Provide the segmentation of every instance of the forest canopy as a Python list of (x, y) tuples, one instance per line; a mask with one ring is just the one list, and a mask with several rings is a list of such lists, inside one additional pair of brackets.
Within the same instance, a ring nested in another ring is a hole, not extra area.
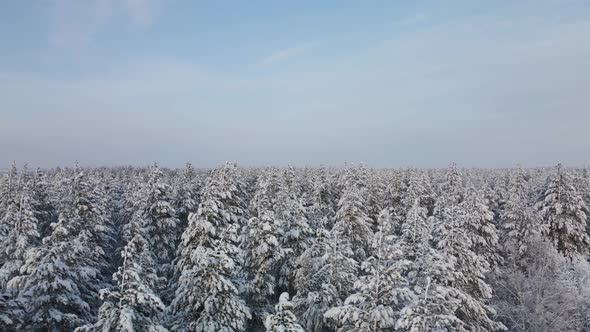
[(181, 169), (146, 167), (89, 168), (76, 166), (34, 170), (14, 165), (0, 178), (0, 331), (350, 331), (581, 331), (590, 327), (590, 267), (587, 261), (590, 251), (587, 218), (590, 201), (590, 170), (558, 166), (549, 168), (465, 169), (454, 164), (444, 169), (375, 169), (360, 165), (339, 167), (282, 167), (250, 168), (228, 163), (214, 169), (198, 169), (189, 164)]

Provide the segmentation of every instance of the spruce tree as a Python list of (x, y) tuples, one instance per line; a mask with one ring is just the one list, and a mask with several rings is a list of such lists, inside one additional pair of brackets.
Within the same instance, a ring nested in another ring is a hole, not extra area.
[(339, 201), (332, 233), (337, 234), (337, 237), (348, 242), (354, 252), (354, 257), (358, 262), (362, 262), (367, 257), (367, 253), (372, 235), (371, 220), (368, 215), (366, 208), (366, 186), (359, 174), (359, 171), (355, 169), (348, 169), (345, 177), (343, 194)]
[(547, 185), (543, 196), (536, 206), (543, 219), (544, 225), (543, 229), (545, 235), (560, 253), (567, 257), (571, 258), (580, 254), (588, 254), (590, 246), (590, 238), (586, 232), (587, 222), (587, 217), (585, 212), (587, 208), (582, 198), (575, 188), (572, 184), (569, 176), (560, 163), (547, 180)]
[(331, 309), (325, 313), (324, 317), (340, 330), (345, 331), (380, 331), (393, 329), (398, 318), (398, 311), (413, 300), (413, 294), (409, 287), (406, 279), (402, 274), (407, 268), (407, 263), (402, 257), (402, 252), (398, 243), (394, 243), (388, 239), (389, 235), (387, 230), (392, 228), (387, 226), (391, 222), (387, 212), (382, 212), (379, 217), (378, 230), (372, 245), (372, 255), (360, 265), (364, 273), (354, 284), (354, 291), (352, 295), (348, 296), (342, 305)]
[(503, 245), (505, 250), (510, 253), (515, 252), (517, 260), (526, 255), (529, 246), (541, 232), (542, 223), (538, 221), (536, 210), (527, 201), (528, 187), (522, 168), (519, 168), (513, 172), (510, 178), (508, 197), (507, 201), (501, 214), (501, 227), (505, 234)]
[(162, 271), (163, 276), (168, 273), (166, 270), (173, 259), (177, 241), (177, 227), (179, 223), (176, 213), (172, 205), (171, 188), (164, 180), (162, 171), (155, 165), (150, 172), (147, 184), (142, 194), (145, 195), (147, 209), (143, 212), (143, 216), (146, 220), (147, 233), (147, 237), (151, 244), (152, 249), (156, 257), (156, 262)]
[(294, 168), (290, 167), (284, 173), (281, 181), (278, 182), (275, 207), (277, 222), (279, 226), (279, 239), (283, 248), (285, 249), (279, 277), (279, 285), (289, 291), (293, 291), (294, 268), (294, 264), (296, 260), (308, 247), (313, 234), (307, 218), (307, 214), (301, 196), (301, 191), (296, 181)]
[(101, 272), (109, 268), (105, 252), (102, 246), (109, 237), (109, 231), (106, 226), (104, 212), (94, 187), (88, 182), (85, 173), (76, 168), (71, 176), (63, 182), (65, 189), (58, 221), (51, 225), (51, 234), (43, 240), (43, 244), (33, 252), (21, 270), (27, 275), (19, 289), (19, 296), (24, 300), (29, 311), (23, 326), (28, 330), (71, 330), (92, 320), (99, 302), (95, 295), (105, 284), (105, 277)]
[(298, 291), (294, 300), (299, 314), (300, 320), (306, 331), (323, 331), (326, 327), (323, 314), (330, 308), (340, 306), (342, 302), (351, 292), (358, 273), (358, 263), (352, 258), (353, 253), (349, 243), (344, 239), (338, 239), (337, 233), (333, 234), (326, 230), (321, 228), (317, 232), (316, 239), (298, 260), (298, 268), (295, 280), (295, 284)]
[(178, 218), (181, 223), (183, 228), (187, 226), (189, 214), (195, 212), (198, 206), (199, 197), (198, 196), (199, 181), (197, 173), (191, 163), (187, 163), (185, 168), (181, 172), (178, 180), (174, 206), (176, 210)]
[(278, 271), (278, 267), (282, 260), (285, 252), (275, 235), (278, 227), (272, 207), (269, 189), (269, 182), (267, 176), (263, 173), (257, 182), (257, 188), (251, 209), (254, 215), (242, 229), (240, 246), (243, 264), (244, 282), (242, 286), (242, 292), (246, 297), (248, 303), (254, 312), (255, 319), (261, 322), (261, 318), (271, 302), (277, 285), (275, 277)]
[(472, 243), (472, 251), (483, 259), (488, 270), (494, 267), (501, 263), (502, 259), (498, 251), (499, 242), (499, 238), (496, 226), (493, 222), (494, 215), (485, 202), (483, 197), (483, 193), (470, 186), (466, 192), (465, 200), (461, 204), (464, 212), (463, 217), (463, 228), (466, 233), (470, 235)]
[(4, 263), (0, 268), (0, 291), (5, 291), (9, 288), (16, 287), (19, 283), (18, 279), (14, 281), (12, 286), (8, 285), (12, 278), (20, 278), (20, 270), (31, 254), (31, 250), (38, 246), (40, 242), (40, 235), (38, 229), (39, 223), (34, 210), (36, 206), (32, 189), (32, 182), (24, 184), (20, 194), (20, 199), (13, 215), (14, 219), (12, 222), (13, 226), (12, 229), (0, 244), (1, 249), (0, 254), (1, 259)]
[[(20, 181), (21, 177), (18, 176), (18, 172), (15, 163), (13, 163), (9, 171), (5, 176), (0, 188), (0, 242), (9, 234), (13, 227), (15, 215), (18, 207)], [(0, 259), (0, 266), (3, 263)]]
[(415, 199), (414, 203), (408, 212), (408, 221), (403, 225), (401, 240), (401, 250), (408, 265), (405, 276), (412, 289), (415, 298), (400, 311), (400, 317), (396, 323), (396, 330), (412, 332), (425, 331), (467, 331), (465, 324), (457, 315), (462, 301), (462, 292), (453, 286), (456, 279), (456, 257), (444, 255), (430, 245), (432, 237), (432, 218), (426, 218), (426, 209), (420, 205), (419, 200)]
[(289, 300), (289, 293), (282, 293), (279, 299), (279, 303), (275, 306), (275, 313), (267, 316), (264, 323), (267, 332), (303, 332), (305, 331), (301, 325), (297, 321), (296, 317), (291, 310), (293, 308), (293, 304)]
[(203, 192), (202, 201), (197, 212), (189, 217), (189, 224), (182, 237), (182, 250), (176, 267), (180, 274), (175, 297), (171, 304), (171, 330), (176, 331), (245, 331), (247, 320), (251, 318), (250, 311), (238, 294), (238, 286), (235, 281), (237, 265), (236, 260), (238, 256), (237, 237), (242, 211), (235, 171), (232, 166), (227, 165), (214, 171), (209, 178)]
[(160, 322), (161, 316), (165, 306), (154, 290), (161, 282), (156, 272), (155, 258), (150, 249), (150, 243), (144, 238), (145, 228), (145, 221), (141, 219), (134, 219), (131, 225), (132, 238), (123, 249), (121, 253), (122, 264), (113, 276), (116, 285), (113, 289), (102, 289), (99, 296), (105, 301), (100, 308), (97, 322), (76, 329), (77, 332), (122, 331), (129, 332), (138, 331), (162, 332), (167, 331)]

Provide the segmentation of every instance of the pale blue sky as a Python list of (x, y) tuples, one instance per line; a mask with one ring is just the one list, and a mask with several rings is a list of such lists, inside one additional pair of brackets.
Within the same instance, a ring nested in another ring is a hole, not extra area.
[(43, 166), (68, 165), (77, 160), (86, 165), (149, 164), (154, 161), (169, 166), (179, 166), (188, 160), (199, 166), (210, 166), (232, 159), (246, 165), (327, 164), (362, 161), (374, 166), (446, 166), (451, 160), (467, 166), (549, 165), (559, 161), (576, 166), (590, 162), (590, 1), (560, 0), (434, 1), (215, 1), (143, 0), (25, 0), (0, 2), (0, 165), (6, 166), (13, 160)]

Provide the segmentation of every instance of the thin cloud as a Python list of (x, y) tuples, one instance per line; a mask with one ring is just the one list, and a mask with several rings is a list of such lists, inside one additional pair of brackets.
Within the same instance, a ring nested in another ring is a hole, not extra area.
[(304, 55), (312, 49), (318, 44), (314, 43), (305, 43), (277, 51), (264, 58), (261, 63), (266, 65), (273, 64)]
[(114, 18), (118, 16), (125, 17), (133, 25), (139, 27), (144, 27), (149, 25), (153, 22), (156, 12), (156, 0), (92, 0), (88, 1), (68, 0), (51, 0), (49, 7), (50, 23), (48, 37), (49, 46), (60, 48), (78, 48), (91, 46), (96, 34), (113, 22)]

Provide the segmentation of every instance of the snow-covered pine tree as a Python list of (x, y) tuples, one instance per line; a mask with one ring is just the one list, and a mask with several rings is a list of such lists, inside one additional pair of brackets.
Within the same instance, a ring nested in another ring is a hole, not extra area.
[(489, 212), (470, 197), (468, 201), (462, 186), (462, 179), (455, 165), (452, 165), (445, 176), (445, 181), (441, 186), (441, 192), (435, 205), (434, 214), (430, 221), (434, 226), (433, 239), (434, 247), (444, 256), (443, 260), (460, 262), (454, 266), (452, 282), (447, 285), (452, 288), (454, 293), (460, 301), (456, 314), (463, 327), (470, 331), (494, 331), (501, 330), (505, 327), (493, 319), (495, 312), (486, 303), (492, 295), (492, 290), (485, 280), (485, 274), (490, 271), (489, 264), (485, 257), (478, 255), (475, 251), (478, 245), (497, 242), (497, 235), (491, 231), (489, 225), (482, 229), (482, 225), (476, 225), (484, 219), (490, 217), (485, 215)]
[(390, 233), (399, 236), (401, 233), (401, 226), (405, 219), (406, 210), (403, 203), (406, 196), (407, 189), (407, 185), (403, 177), (404, 174), (398, 170), (389, 171), (386, 179), (387, 184), (385, 189), (384, 198), (385, 200), (383, 204), (386, 208), (391, 222), (391, 227)]
[(461, 172), (458, 168), (456, 163), (452, 163), (447, 170), (444, 177), (444, 181), (441, 183), (439, 191), (440, 191), (440, 195), (446, 196), (449, 199), (454, 203), (457, 204), (461, 202), (463, 198), (463, 176)]
[(353, 254), (349, 243), (345, 240), (340, 240), (328, 231), (322, 228), (318, 228), (316, 238), (312, 245), (304, 252), (297, 262), (298, 269), (296, 273), (295, 284), (297, 294), (294, 300), (300, 320), (306, 331), (314, 332), (325, 330), (324, 314), (328, 309), (341, 305), (343, 300), (350, 294), (358, 273), (358, 263), (352, 258)]
[(347, 298), (342, 306), (336, 307), (327, 311), (324, 316), (332, 325), (337, 327), (339, 331), (348, 331), (352, 332), (392, 330), (399, 316), (399, 312), (402, 308), (413, 300), (413, 292), (409, 289), (407, 281), (402, 275), (407, 269), (408, 262), (402, 258), (402, 252), (398, 242), (393, 242), (387, 230), (391, 229), (391, 219), (387, 210), (383, 210), (378, 217), (378, 231), (372, 243), (372, 255), (360, 265), (364, 273), (354, 284), (355, 292)]
[[(423, 255), (419, 257), (417, 264), (418, 268), (416, 272), (414, 290), (416, 297), (414, 301), (401, 310), (400, 317), (396, 323), (396, 330), (407, 332), (439, 331), (444, 332), (465, 332), (470, 331), (465, 324), (457, 315), (457, 311), (462, 304), (461, 292), (450, 286), (454, 279), (454, 271), (455, 259), (438, 254), (434, 249), (429, 247)], [(476, 332), (485, 330), (472, 330)]]
[(113, 276), (116, 286), (112, 289), (102, 289), (99, 295), (104, 301), (99, 311), (98, 320), (94, 323), (76, 329), (76, 332), (94, 332), (109, 331), (140, 332), (144, 331), (153, 332), (162, 332), (167, 331), (160, 322), (161, 315), (165, 308), (164, 304), (154, 290), (161, 284), (161, 279), (157, 276), (155, 258), (150, 249), (150, 244), (145, 238), (145, 219), (136, 218), (131, 221), (130, 230), (132, 238), (123, 249), (121, 253), (122, 259), (122, 264)]
[(485, 303), (492, 297), (492, 290), (485, 280), (485, 273), (489, 272), (489, 263), (482, 257), (475, 253), (473, 249), (478, 238), (477, 234), (471, 231), (475, 228), (467, 227), (466, 222), (470, 219), (466, 216), (468, 212), (463, 208), (464, 204), (460, 204), (454, 219), (450, 219), (445, 228), (445, 233), (438, 233), (439, 237), (436, 243), (436, 247), (447, 260), (455, 260), (459, 263), (454, 265), (454, 278), (449, 284), (455, 291), (460, 301), (456, 314), (468, 331), (498, 331), (503, 330), (504, 326), (493, 319), (495, 311)]
[(50, 224), (57, 221), (57, 213), (55, 205), (52, 199), (52, 189), (46, 174), (41, 169), (37, 169), (35, 174), (32, 179), (33, 184), (32, 186), (33, 194), (32, 201), (34, 205), (33, 208), (35, 215), (38, 221), (38, 230), (42, 238), (48, 235), (50, 228)]
[(257, 189), (253, 198), (251, 210), (254, 215), (242, 229), (240, 245), (243, 267), (244, 282), (241, 290), (247, 299), (247, 302), (252, 309), (257, 322), (262, 322), (263, 314), (269, 310), (269, 305), (275, 292), (277, 269), (284, 255), (284, 251), (276, 236), (278, 226), (276, 222), (269, 191), (269, 182), (266, 174), (261, 174), (256, 185)]
[(188, 214), (195, 212), (198, 206), (199, 196), (198, 198), (199, 179), (196, 171), (191, 163), (187, 163), (185, 168), (179, 174), (175, 198), (175, 203), (174, 205), (179, 219), (184, 229), (188, 222)]
[[(0, 191), (0, 241), (7, 236), (13, 227), (15, 214), (18, 209), (18, 205), (20, 186), (18, 172), (15, 162), (13, 163), (9, 171), (5, 176), (4, 180), (1, 184)], [(0, 259), (0, 267), (3, 263)]]
[(501, 227), (505, 234), (503, 237), (503, 246), (505, 251), (516, 256), (516, 261), (519, 261), (521, 257), (525, 256), (529, 246), (541, 232), (542, 223), (538, 221), (537, 212), (528, 202), (528, 188), (526, 179), (523, 171), (520, 167), (511, 173), (508, 194), (508, 199), (501, 214)]
[(367, 194), (366, 200), (367, 208), (367, 214), (370, 218), (373, 232), (378, 232), (379, 226), (378, 219), (381, 212), (384, 208), (388, 207), (385, 176), (384, 172), (375, 170), (370, 170), (363, 165), (359, 168), (363, 174), (362, 177), (367, 186), (366, 190)]
[[(13, 214), (12, 229), (0, 244), (0, 261), (4, 262), (0, 268), (0, 292), (5, 291), (10, 294), (18, 290), (11, 288), (9, 284), (12, 279), (20, 276), (20, 270), (27, 260), (31, 250), (40, 243), (40, 235), (38, 230), (39, 222), (36, 216), (35, 209), (36, 205), (34, 200), (33, 183), (30, 181), (23, 181), (22, 188), (20, 192), (20, 198)], [(15, 279), (15, 285), (20, 284)]]
[(455, 282), (456, 275), (455, 268), (456, 258), (442, 254), (436, 249), (430, 246), (432, 223), (433, 219), (426, 216), (426, 208), (421, 206), (418, 199), (415, 200), (407, 214), (407, 220), (403, 225), (400, 241), (401, 250), (405, 259), (409, 265), (405, 276), (412, 288), (414, 295), (413, 301), (405, 306), (400, 313), (400, 317), (396, 323), (396, 330), (408, 332), (435, 331), (466, 331), (465, 324), (457, 315), (457, 311), (462, 301), (462, 293), (451, 285)]
[(106, 284), (101, 271), (109, 268), (105, 253), (102, 246), (109, 233), (105, 225), (102, 207), (97, 200), (95, 188), (87, 181), (85, 173), (76, 168), (70, 178), (64, 181), (65, 195), (62, 199), (59, 220), (51, 225), (51, 234), (43, 240), (43, 245), (33, 251), (21, 271), (27, 275), (18, 287), (20, 295), (28, 309), (24, 325), (25, 330), (71, 330), (92, 320), (99, 301), (95, 295)]
[(144, 211), (143, 216), (146, 220), (145, 222), (148, 241), (151, 243), (152, 251), (155, 254), (157, 266), (158, 265), (162, 275), (168, 275), (169, 270), (169, 265), (173, 260), (178, 237), (177, 228), (179, 221), (172, 205), (171, 190), (170, 186), (164, 181), (162, 172), (155, 164), (150, 173), (147, 184), (142, 193), (146, 198), (147, 210)]
[[(405, 222), (402, 224), (401, 228), (400, 245), (402, 249), (403, 257), (413, 265), (409, 268), (414, 271), (418, 270), (419, 266), (415, 266), (417, 260), (424, 255), (430, 246), (430, 235), (431, 227), (427, 215), (427, 209), (420, 204), (420, 199), (416, 197), (407, 214)], [(410, 282), (413, 282), (412, 278), (410, 277)]]
[(24, 311), (20, 304), (16, 300), (12, 299), (12, 296), (8, 294), (3, 294), (0, 291), (0, 331), (10, 332), (17, 331), (21, 323), (21, 319), (24, 315)]
[(470, 235), (472, 243), (472, 251), (479, 256), (484, 259), (488, 269), (494, 268), (503, 261), (498, 251), (499, 241), (498, 233), (496, 227), (493, 222), (494, 215), (485, 203), (482, 192), (475, 189), (474, 186), (469, 186), (466, 192), (465, 199), (461, 204), (464, 212), (463, 219), (463, 230)]
[(292, 291), (294, 275), (294, 264), (296, 260), (308, 247), (313, 233), (309, 224), (306, 211), (303, 202), (293, 167), (289, 167), (284, 173), (281, 180), (278, 183), (277, 197), (275, 206), (277, 222), (279, 229), (278, 237), (284, 250), (284, 258), (281, 263), (279, 278), (279, 284), (284, 290)]
[(554, 172), (549, 176), (544, 194), (541, 200), (536, 206), (543, 219), (544, 225), (543, 229), (546, 236), (559, 252), (565, 256), (571, 258), (579, 254), (588, 254), (590, 247), (590, 238), (586, 232), (587, 223), (586, 208), (584, 201), (573, 185), (566, 170), (559, 164)]
[(373, 235), (371, 226), (372, 222), (368, 215), (366, 208), (366, 186), (357, 169), (349, 168), (344, 178), (345, 180), (343, 185), (344, 189), (342, 196), (339, 201), (332, 233), (340, 239), (349, 243), (354, 253), (354, 257), (359, 263), (366, 259), (371, 239)]
[(92, 320), (93, 314), (87, 299), (92, 295), (87, 293), (91, 289), (95, 293), (98, 287), (91, 287), (90, 281), (98, 277), (99, 271), (95, 268), (96, 264), (94, 253), (87, 245), (87, 237), (75, 235), (74, 225), (68, 219), (60, 218), (60, 221), (52, 226), (53, 230), (50, 236), (44, 239), (44, 245), (40, 247), (35, 256), (35, 261), (28, 263), (27, 277), (19, 294), (26, 306), (27, 312), (23, 325), (23, 329), (29, 331), (70, 331)]
[(182, 236), (182, 250), (176, 268), (180, 275), (176, 289), (176, 296), (170, 305), (171, 323), (171, 331), (245, 331), (247, 320), (251, 318), (250, 311), (239, 296), (235, 277), (238, 272), (236, 262), (239, 252), (237, 245), (238, 228), (243, 214), (240, 193), (238, 189), (235, 166), (228, 165), (214, 170), (208, 179), (202, 194), (202, 201), (197, 212), (189, 216), (189, 224)]
[(438, 242), (447, 237), (450, 230), (461, 216), (465, 214), (460, 205), (463, 199), (463, 181), (461, 175), (454, 162), (446, 172), (444, 180), (440, 185), (439, 194), (434, 205), (432, 220), (433, 230), (433, 240), (436, 247), (441, 247)]
[(267, 332), (303, 332), (305, 331), (301, 325), (297, 322), (297, 318), (294, 313), (290, 310), (293, 309), (293, 304), (289, 300), (289, 294), (285, 292), (280, 295), (279, 302), (275, 308), (275, 313), (267, 316), (264, 323)]
[(420, 206), (427, 208), (432, 203), (433, 197), (432, 189), (428, 180), (425, 174), (421, 171), (412, 169), (413, 170), (409, 170), (408, 179), (407, 190), (404, 196), (400, 202), (404, 210), (405, 216), (407, 213), (414, 204), (417, 198)]
[(308, 214), (310, 227), (314, 230), (318, 228), (331, 229), (333, 220), (335, 213), (334, 203), (335, 199), (334, 198), (335, 194), (328, 180), (326, 168), (320, 167), (313, 175), (309, 200)]

